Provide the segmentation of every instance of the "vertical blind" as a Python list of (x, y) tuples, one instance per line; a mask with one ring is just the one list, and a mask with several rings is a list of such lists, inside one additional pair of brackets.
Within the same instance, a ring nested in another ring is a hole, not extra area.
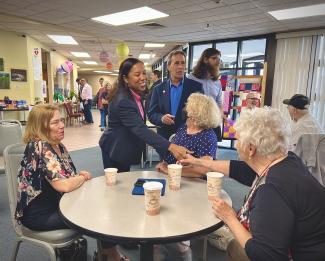
[(317, 121), (321, 126), (322, 129), (325, 130), (325, 39), (324, 35), (317, 37), (317, 46), (315, 54), (315, 57), (313, 65), (312, 84), (310, 90), (311, 104), (310, 109), (312, 114)]
[(303, 94), (311, 98), (311, 102), (310, 111), (324, 130), (325, 124), (325, 69), (324, 65), (325, 55), (325, 50), (324, 35), (311, 36), (302, 36), (285, 38), (277, 40), (277, 46), (275, 67), (274, 80), (272, 99), (272, 107), (278, 108), (289, 118), (286, 106), (282, 103), (283, 99), (289, 98), (296, 93)]

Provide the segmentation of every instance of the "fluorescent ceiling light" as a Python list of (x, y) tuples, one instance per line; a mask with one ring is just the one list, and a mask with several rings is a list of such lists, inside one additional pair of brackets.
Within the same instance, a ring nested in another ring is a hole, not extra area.
[(137, 8), (129, 10), (111, 14), (92, 18), (92, 20), (94, 20), (103, 23), (117, 26), (120, 25), (128, 24), (155, 19), (170, 16), (157, 10), (145, 6), (143, 7)]
[(97, 65), (97, 62), (95, 61), (83, 61), (84, 64), (91, 65)]
[(150, 64), (147, 62), (144, 63), (145, 67), (146, 66)]
[(116, 72), (119, 72), (119, 70), (117, 69), (113, 70)]
[(155, 57), (155, 54), (140, 54), (139, 57), (139, 59), (150, 59)]
[(144, 47), (147, 48), (160, 48), (165, 46), (165, 44), (157, 43), (145, 43)]
[(313, 5), (300, 7), (273, 11), (267, 12), (270, 14), (275, 18), (278, 20), (282, 20), (299, 18), (308, 17), (314, 16), (325, 15), (325, 4), (320, 4), (316, 5)]
[(118, 74), (114, 73), (113, 73), (109, 75), (118, 76)]
[(93, 72), (104, 74), (110, 74), (113, 72), (105, 71), (95, 71)]
[(76, 57), (90, 57), (90, 55), (86, 52), (71, 52), (72, 55)]
[(75, 45), (79, 45), (78, 44), (72, 36), (64, 35), (46, 35), (55, 42), (59, 44)]

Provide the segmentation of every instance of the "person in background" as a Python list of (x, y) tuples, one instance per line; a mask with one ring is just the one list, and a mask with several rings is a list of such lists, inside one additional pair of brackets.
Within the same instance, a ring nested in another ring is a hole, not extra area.
[(99, 81), (100, 87), (96, 95), (97, 99), (97, 106), (100, 112), (100, 123), (99, 127), (101, 128), (102, 132), (106, 126), (106, 114), (105, 109), (103, 105), (101, 97), (103, 92), (105, 92), (108, 90), (103, 86), (104, 78), (101, 78), (97, 81)]
[(93, 123), (93, 119), (91, 111), (92, 101), (92, 88), (87, 82), (84, 78), (80, 80), (80, 84), (82, 89), (82, 91), (81, 95), (83, 103), (85, 120), (84, 124), (91, 124)]
[[(193, 70), (193, 72), (188, 75), (188, 78), (196, 81), (202, 84), (204, 94), (208, 96), (213, 98), (217, 104), (221, 112), (223, 113), (222, 98), (222, 88), (220, 80), (218, 80), (219, 76), (219, 70), (221, 59), (221, 52), (214, 48), (209, 48), (204, 50), (199, 59)], [(215, 130), (218, 140), (218, 141), (222, 141), (221, 126), (216, 126)]]
[(288, 105), (288, 111), (292, 120), (292, 124), (291, 125), (292, 131), (291, 150), (293, 150), (297, 144), (298, 141), (301, 135), (309, 133), (314, 134), (319, 134), (323, 133), (319, 125), (312, 116), (309, 112), (309, 107), (310, 101), (308, 97), (304, 95), (300, 94), (295, 94), (289, 99), (282, 100), (284, 104)]
[(145, 102), (145, 111), (147, 115), (148, 113), (149, 107), (152, 94), (154, 87), (158, 85), (162, 82), (161, 79), (161, 71), (157, 70), (154, 70), (151, 74), (151, 79), (153, 83), (146, 97)]
[(186, 57), (184, 52), (178, 50), (170, 53), (168, 57), (168, 70), (170, 75), (169, 79), (156, 86), (153, 90), (148, 112), (148, 116), (151, 123), (157, 126), (157, 133), (167, 139), (173, 134), (175, 134), (179, 127), (185, 123), (186, 119), (183, 113), (183, 109), (188, 98), (191, 94), (196, 92), (203, 93), (202, 84), (196, 81), (189, 79), (184, 76), (185, 70), (185, 63)]
[[(189, 96), (185, 109), (187, 117), (186, 123), (177, 131), (176, 135), (172, 138), (171, 142), (175, 144), (183, 146), (192, 151), (194, 157), (201, 158), (216, 159), (217, 143), (217, 138), (213, 129), (221, 124), (222, 120), (221, 114), (218, 106), (212, 98), (202, 94), (194, 93)], [(182, 176), (189, 177), (201, 177), (205, 178), (206, 172), (206, 168), (196, 168), (184, 166), (182, 170)], [(167, 168), (168, 164), (174, 164), (178, 161), (169, 152), (165, 157), (163, 162), (159, 163), (156, 167), (157, 170), (166, 174), (169, 172)]]
[(290, 127), (286, 120), (277, 109), (266, 107), (243, 111), (235, 125), (237, 140), (236, 147), (241, 161), (216, 161), (195, 158), (189, 155), (181, 163), (187, 165), (203, 166), (212, 171), (219, 171), (243, 184), (251, 187), (244, 203), (238, 214), (224, 201), (218, 198), (214, 198), (213, 207), (214, 214), (228, 226), (234, 237), (227, 249), (228, 260), (232, 261), (261, 260), (308, 260), (324, 260), (325, 254), (325, 203), (325, 190), (309, 172), (300, 159), (292, 152), (288, 151), (290, 144), (291, 132)]
[(101, 118), (101, 131), (105, 131), (104, 130), (106, 126), (106, 117), (108, 113), (108, 109), (109, 95), (110, 91), (112, 88), (111, 84), (107, 81), (106, 80), (103, 84), (103, 91), (99, 97), (100, 101), (101, 99), (102, 108), (104, 116), (102, 117)]
[(143, 62), (134, 58), (128, 58), (120, 64), (118, 80), (116, 85), (113, 89), (109, 98), (108, 126), (101, 137), (99, 143), (102, 153), (103, 162), (104, 168), (113, 167), (117, 168), (121, 172), (125, 172), (129, 171), (132, 164), (138, 164), (141, 159), (142, 153), (145, 147), (145, 143), (147, 143), (156, 149), (160, 155), (164, 155), (169, 151), (178, 159), (183, 158), (186, 153), (191, 153), (186, 148), (173, 144), (148, 128), (145, 123), (145, 115), (143, 106), (141, 100), (141, 94), (146, 90), (146, 72)]
[[(59, 201), (64, 193), (68, 193), (78, 188), (93, 177), (86, 171), (77, 171), (65, 146), (61, 143), (64, 137), (64, 125), (57, 107), (52, 105), (35, 105), (29, 114), (23, 139), (26, 144), (26, 147), (19, 171), (18, 176), (18, 190), (17, 203), (15, 215), (16, 219), (29, 229), (39, 231), (47, 231), (70, 228), (64, 222), (59, 212)], [(120, 261), (121, 256), (117, 250), (114, 243), (107, 243), (105, 253), (109, 255), (110, 260)]]
[(253, 92), (249, 92), (251, 93), (248, 93), (246, 97), (247, 103), (246, 109), (253, 109), (257, 107), (259, 107), (259, 98), (257, 98)]
[(76, 90), (78, 94), (78, 98), (79, 102), (82, 102), (81, 96), (82, 90), (80, 83), (80, 79), (78, 78), (76, 78), (75, 85), (75, 90)]

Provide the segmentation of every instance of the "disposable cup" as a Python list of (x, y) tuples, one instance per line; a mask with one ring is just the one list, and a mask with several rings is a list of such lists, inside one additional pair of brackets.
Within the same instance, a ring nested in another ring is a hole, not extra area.
[(108, 186), (112, 186), (116, 184), (117, 178), (117, 173), (118, 169), (116, 168), (108, 168), (104, 169), (104, 170), (106, 178), (106, 183)]
[(178, 164), (169, 164), (168, 167), (168, 177), (169, 189), (175, 191), (180, 190), (181, 183), (182, 165)]
[(221, 191), (224, 174), (217, 172), (208, 172), (207, 175), (207, 184), (208, 198), (209, 200), (213, 200), (215, 197), (219, 197)]
[(163, 187), (163, 183), (152, 181), (154, 182), (145, 182), (143, 185), (145, 197), (145, 205), (146, 213), (151, 216), (158, 215), (160, 212), (160, 205), (161, 191)]

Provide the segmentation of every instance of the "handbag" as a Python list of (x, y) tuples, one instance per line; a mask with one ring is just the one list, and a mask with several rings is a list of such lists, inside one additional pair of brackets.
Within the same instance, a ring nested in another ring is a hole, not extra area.
[(62, 261), (87, 261), (87, 241), (86, 239), (81, 237), (82, 238), (80, 238), (76, 240), (70, 245), (69, 246), (57, 249), (57, 255), (60, 259)]

